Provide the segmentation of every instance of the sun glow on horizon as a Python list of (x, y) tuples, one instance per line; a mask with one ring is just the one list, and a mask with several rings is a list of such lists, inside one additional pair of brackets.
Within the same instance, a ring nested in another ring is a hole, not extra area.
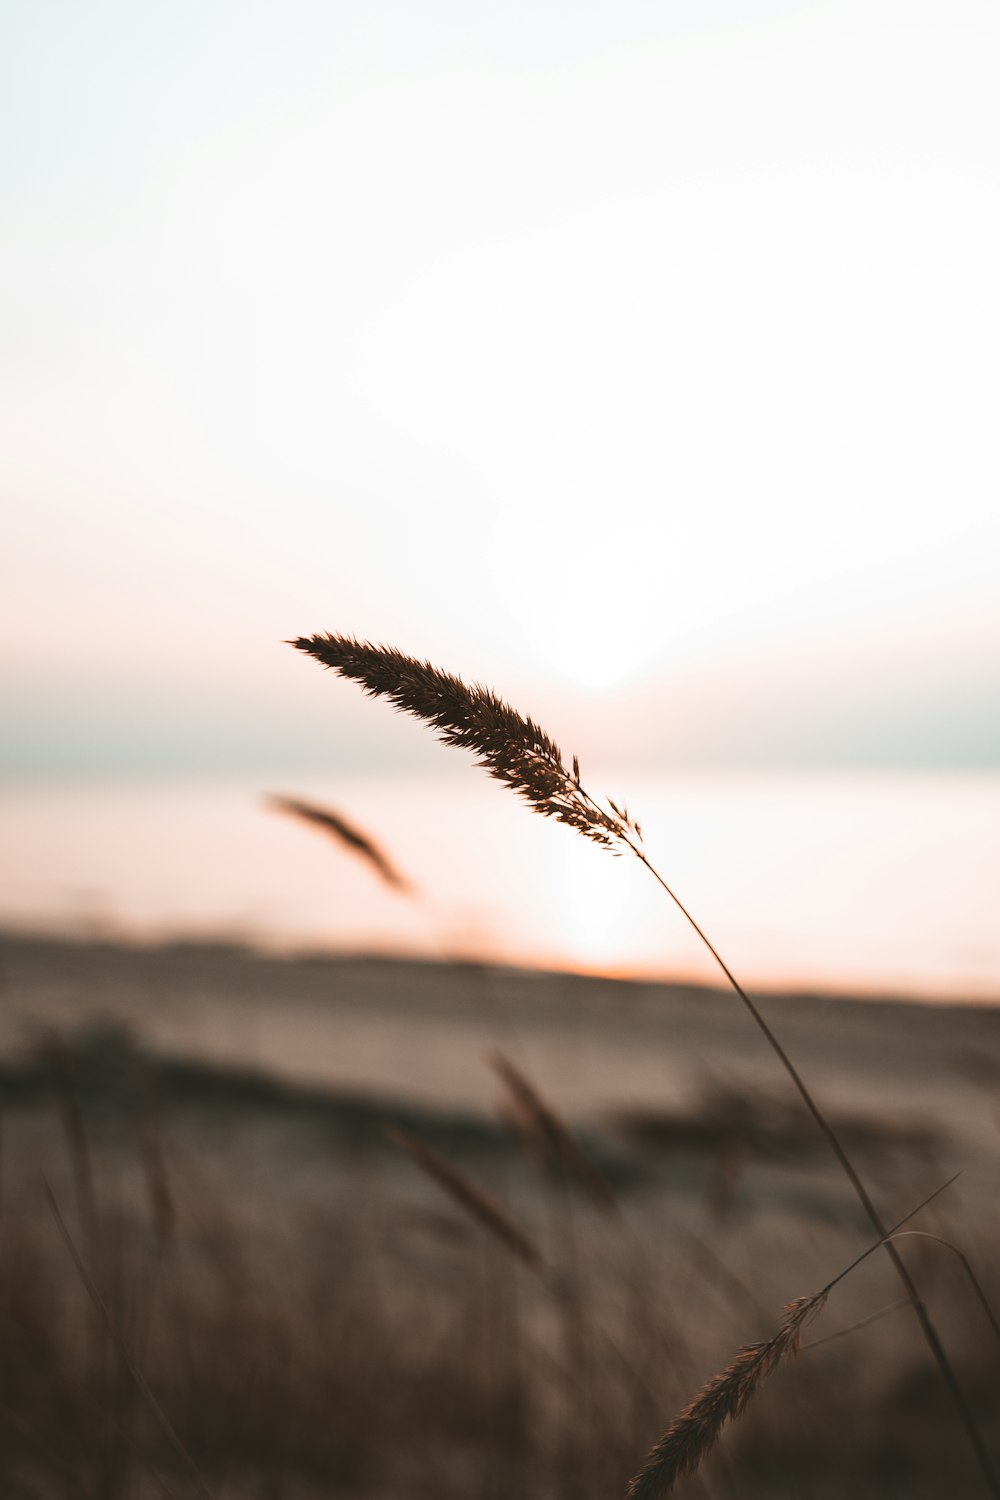
[[(830, 6), (568, 7), (367, 4), (356, 11), (303, 0), (293, 28), (279, 5), (179, 5), (166, 27), (147, 9), (96, 1), (86, 8), (19, 5), (0, 61), (11, 114), (0, 152), (6, 223), (0, 394), (7, 417), (0, 480), (10, 508), (3, 685), (14, 729), (0, 750), (6, 766), (207, 762), (272, 736), (290, 691), (273, 643), (301, 630), (338, 628), (523, 682), (545, 670), (592, 693), (619, 688), (664, 663), (724, 695), (733, 660), (756, 696), (777, 654), (793, 648), (834, 665), (819, 689), (863, 729), (874, 699), (891, 704), (879, 729), (898, 761), (920, 725), (925, 763), (997, 763), (996, 666), (1000, 645), (996, 582), (1000, 309), (996, 13), (972, 0), (942, 8), (893, 0)], [(915, 673), (924, 670), (928, 638), (949, 637), (918, 707), (892, 708), (897, 659), (870, 691), (869, 642), (877, 656), (890, 633)], [(801, 699), (775, 693), (760, 743), (776, 760)], [(859, 729), (837, 753), (874, 754)], [(707, 722), (691, 738), (711, 754), (716, 729)]]

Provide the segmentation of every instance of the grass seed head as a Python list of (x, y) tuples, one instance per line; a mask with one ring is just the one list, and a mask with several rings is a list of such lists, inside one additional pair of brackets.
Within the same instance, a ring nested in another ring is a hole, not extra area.
[(678, 1416), (649, 1453), (643, 1467), (627, 1486), (624, 1500), (662, 1500), (680, 1479), (694, 1472), (718, 1440), (725, 1425), (741, 1415), (757, 1390), (759, 1383), (789, 1357), (798, 1352), (803, 1327), (821, 1308), (827, 1295), (823, 1292), (796, 1299), (785, 1308), (780, 1329), (768, 1340), (743, 1347), (720, 1373), (711, 1379)]
[(619, 812), (602, 809), (581, 787), (576, 756), (569, 770), (556, 743), (532, 719), (524, 717), (489, 689), (476, 684), (469, 687), (458, 677), (394, 649), (345, 636), (328, 633), (295, 639), (289, 643), (344, 677), (358, 682), (370, 696), (387, 698), (395, 707), (427, 722), (443, 742), (471, 751), (488, 774), (507, 784), (537, 812), (568, 825), (601, 846), (618, 852), (636, 832), (635, 825)]

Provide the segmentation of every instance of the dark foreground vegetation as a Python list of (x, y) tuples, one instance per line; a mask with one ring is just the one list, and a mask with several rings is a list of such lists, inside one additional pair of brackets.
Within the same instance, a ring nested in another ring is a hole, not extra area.
[[(65, 1023), (68, 989), (46, 988), (17, 946), (9, 948), (7, 1013), (20, 1019), (4, 1050), (0, 1165), (0, 1494), (13, 1500), (138, 1500), (146, 1495), (431, 1500), (597, 1500), (621, 1495), (653, 1442), (704, 1383), (728, 1366), (739, 1349), (775, 1334), (786, 1302), (819, 1289), (873, 1240), (863, 1215), (780, 1081), (710, 1078), (656, 1110), (643, 1098), (563, 1120), (559, 1102), (517, 1093), (532, 1071), (481, 1048), (478, 1109), (442, 1094), (440, 1103), (336, 1087), (147, 1043), (101, 1011), (110, 951), (73, 950), (81, 1024)], [(881, 1250), (844, 1280), (695, 1474), (677, 1485), (677, 1495), (728, 1497), (940, 1497), (980, 1493), (950, 1402)], [(915, 1217), (899, 1246), (920, 1277), (977, 1421), (994, 1453), (1000, 1452), (1000, 1340), (988, 1314), (1000, 1301), (992, 1014), (955, 1011), (950, 1050), (924, 1046), (930, 1105), (904, 1114), (867, 1091), (831, 1112), (893, 1220), (899, 1219), (963, 1165), (963, 1177)], [(440, 971), (455, 1005), (483, 1003), (474, 975)], [(462, 1202), (433, 1171), (442, 1161), (489, 1210)], [(956, 1255), (931, 1234), (959, 1246), (979, 1279), (980, 1297)], [(596, 1003), (576, 981), (582, 1025)], [(943, 1110), (945, 1080), (965, 1112)], [(491, 1225), (495, 1211), (529, 1252)], [(50, 952), (49, 980), (68, 952)]]

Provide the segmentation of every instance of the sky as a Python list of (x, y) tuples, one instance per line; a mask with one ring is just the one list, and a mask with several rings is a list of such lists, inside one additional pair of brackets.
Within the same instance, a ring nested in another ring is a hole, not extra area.
[(1000, 15), (994, 4), (852, 3), (476, 3), (302, 0), (151, 4), (6, 0), (0, 23), (0, 488), (4, 512), (0, 588), (0, 774), (60, 777), (321, 768), (400, 770), (434, 763), (428, 738), (292, 653), (286, 638), (327, 628), (385, 641), (493, 686), (584, 756), (615, 764), (987, 769), (1000, 767), (1000, 450), (995, 440), (1000, 378), (1000, 100), (995, 81)]

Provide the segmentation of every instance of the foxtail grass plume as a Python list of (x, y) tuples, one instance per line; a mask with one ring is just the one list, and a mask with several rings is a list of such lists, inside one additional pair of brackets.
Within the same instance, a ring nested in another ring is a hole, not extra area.
[(785, 1306), (779, 1328), (769, 1339), (743, 1347), (720, 1373), (713, 1377), (674, 1420), (648, 1454), (643, 1466), (626, 1487), (625, 1500), (664, 1500), (678, 1481), (696, 1470), (718, 1440), (726, 1424), (737, 1419), (749, 1404), (761, 1381), (786, 1359), (799, 1353), (802, 1332), (807, 1323), (823, 1309), (833, 1289), (958, 1179), (956, 1173), (921, 1201), (818, 1291), (794, 1300)]
[(470, 688), (458, 677), (394, 649), (329, 633), (294, 639), (292, 645), (344, 677), (358, 682), (370, 696), (387, 698), (395, 707), (429, 723), (443, 742), (471, 751), (488, 774), (507, 784), (537, 812), (567, 824), (601, 846), (619, 853), (642, 833), (629, 814), (610, 801), (608, 811), (595, 802), (581, 787), (579, 762), (574, 755), (569, 769), (557, 744), (531, 719), (523, 716), (488, 689), (474, 683)]
[(738, 1418), (752, 1398), (761, 1380), (798, 1351), (803, 1327), (822, 1307), (826, 1293), (798, 1298), (785, 1308), (781, 1325), (771, 1339), (742, 1348), (725, 1369), (708, 1382), (683, 1412), (678, 1416), (651, 1451), (641, 1471), (631, 1480), (626, 1491), (626, 1500), (662, 1500), (680, 1479), (696, 1470), (728, 1422)]
[(401, 893), (412, 893), (412, 885), (395, 867), (385, 854), (370, 837), (333, 810), (299, 799), (282, 795), (271, 795), (266, 798), (267, 805), (277, 812), (287, 815), (315, 827), (367, 861), (384, 884)]

